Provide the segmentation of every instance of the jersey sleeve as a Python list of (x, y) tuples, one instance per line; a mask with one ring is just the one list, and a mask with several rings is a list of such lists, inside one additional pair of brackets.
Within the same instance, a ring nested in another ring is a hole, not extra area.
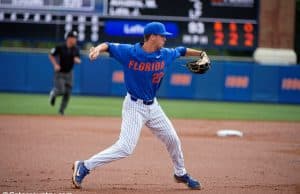
[(57, 56), (58, 55), (60, 51), (60, 48), (61, 47), (57, 46), (55, 47), (50, 50), (50, 54), (53, 56)]
[(129, 52), (132, 45), (127, 44), (111, 43), (106, 43), (108, 46), (108, 51), (110, 54), (110, 56), (114, 58), (122, 64), (128, 57)]
[(78, 47), (76, 47), (75, 54), (74, 56), (77, 57), (81, 58), (80, 57), (80, 51)]
[(168, 58), (170, 59), (170, 61), (176, 60), (174, 59), (178, 58), (182, 56), (185, 56), (187, 48), (186, 50), (186, 47), (179, 46), (181, 47), (171, 48), (173, 49), (169, 49), (165, 50), (167, 51)]

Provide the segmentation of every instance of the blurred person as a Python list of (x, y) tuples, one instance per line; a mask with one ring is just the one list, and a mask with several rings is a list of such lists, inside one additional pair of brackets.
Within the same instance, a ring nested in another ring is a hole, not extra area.
[(89, 174), (91, 170), (117, 160), (127, 157), (132, 154), (137, 144), (143, 124), (146, 125), (165, 145), (173, 162), (174, 172), (173, 176), (176, 182), (185, 183), (189, 189), (200, 189), (201, 185), (199, 181), (193, 178), (187, 172), (185, 168), (183, 154), (180, 141), (175, 129), (156, 99), (156, 93), (160, 86), (164, 76), (174, 60), (182, 56), (191, 56), (204, 57), (209, 60), (205, 52), (184, 47), (168, 48), (164, 48), (167, 36), (172, 34), (167, 32), (164, 25), (159, 22), (151, 22), (146, 25), (144, 29), (144, 42), (133, 44), (124, 44), (104, 42), (90, 49), (89, 58), (94, 61), (102, 52), (107, 52), (123, 66), (125, 83), (127, 90), (127, 94), (123, 102), (121, 130), (119, 138), (112, 146), (98, 153), (86, 160), (80, 161), (75, 161), (73, 165), (73, 175), (72, 180), (75, 188), (81, 188), (81, 184), (85, 176)]
[(60, 105), (59, 112), (60, 115), (64, 115), (67, 106), (71, 95), (73, 83), (73, 68), (75, 63), (79, 64), (81, 63), (80, 54), (79, 50), (77, 46), (77, 37), (78, 35), (76, 31), (71, 31), (66, 34), (65, 39), (66, 39), (64, 44), (56, 46), (56, 47), (51, 49), (49, 56), (49, 58), (53, 66), (54, 70), (54, 86), (50, 93), (49, 99), (51, 106), (55, 106), (56, 96), (62, 96), (62, 100)]

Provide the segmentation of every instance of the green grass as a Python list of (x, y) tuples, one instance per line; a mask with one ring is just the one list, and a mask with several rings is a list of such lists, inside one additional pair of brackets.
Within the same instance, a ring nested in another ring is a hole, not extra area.
[[(262, 120), (285, 121), (300, 121), (300, 105), (267, 104), (257, 103), (240, 103), (218, 102), (196, 101), (176, 100), (160, 99), (159, 101), (164, 110), (169, 117), (174, 118), (206, 119), (245, 120)], [(10, 114), (33, 115), (56, 115), (60, 101), (60, 98), (57, 99), (56, 107), (51, 107), (49, 104), (47, 95), (20, 94), (4, 93), (0, 93), (0, 114)], [(120, 118), (123, 99), (121, 98), (73, 96), (72, 96), (69, 106), (65, 113), (69, 115), (106, 116), (116, 116)]]

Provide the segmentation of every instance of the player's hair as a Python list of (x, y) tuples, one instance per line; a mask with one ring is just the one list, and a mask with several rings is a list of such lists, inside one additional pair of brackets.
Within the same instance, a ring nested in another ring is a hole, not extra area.
[(144, 40), (145, 42), (148, 41), (151, 35), (152, 34), (147, 34), (145, 35), (144, 36)]

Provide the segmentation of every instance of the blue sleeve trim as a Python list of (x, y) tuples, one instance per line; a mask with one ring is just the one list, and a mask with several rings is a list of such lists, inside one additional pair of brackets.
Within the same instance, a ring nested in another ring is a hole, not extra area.
[(176, 48), (180, 54), (180, 56), (185, 56), (186, 54), (187, 48), (185, 47), (181, 47), (183, 46), (179, 47)]
[(104, 42), (105, 45), (106, 43), (108, 47), (107, 52), (109, 52), (110, 48), (110, 43), (108, 42)]

